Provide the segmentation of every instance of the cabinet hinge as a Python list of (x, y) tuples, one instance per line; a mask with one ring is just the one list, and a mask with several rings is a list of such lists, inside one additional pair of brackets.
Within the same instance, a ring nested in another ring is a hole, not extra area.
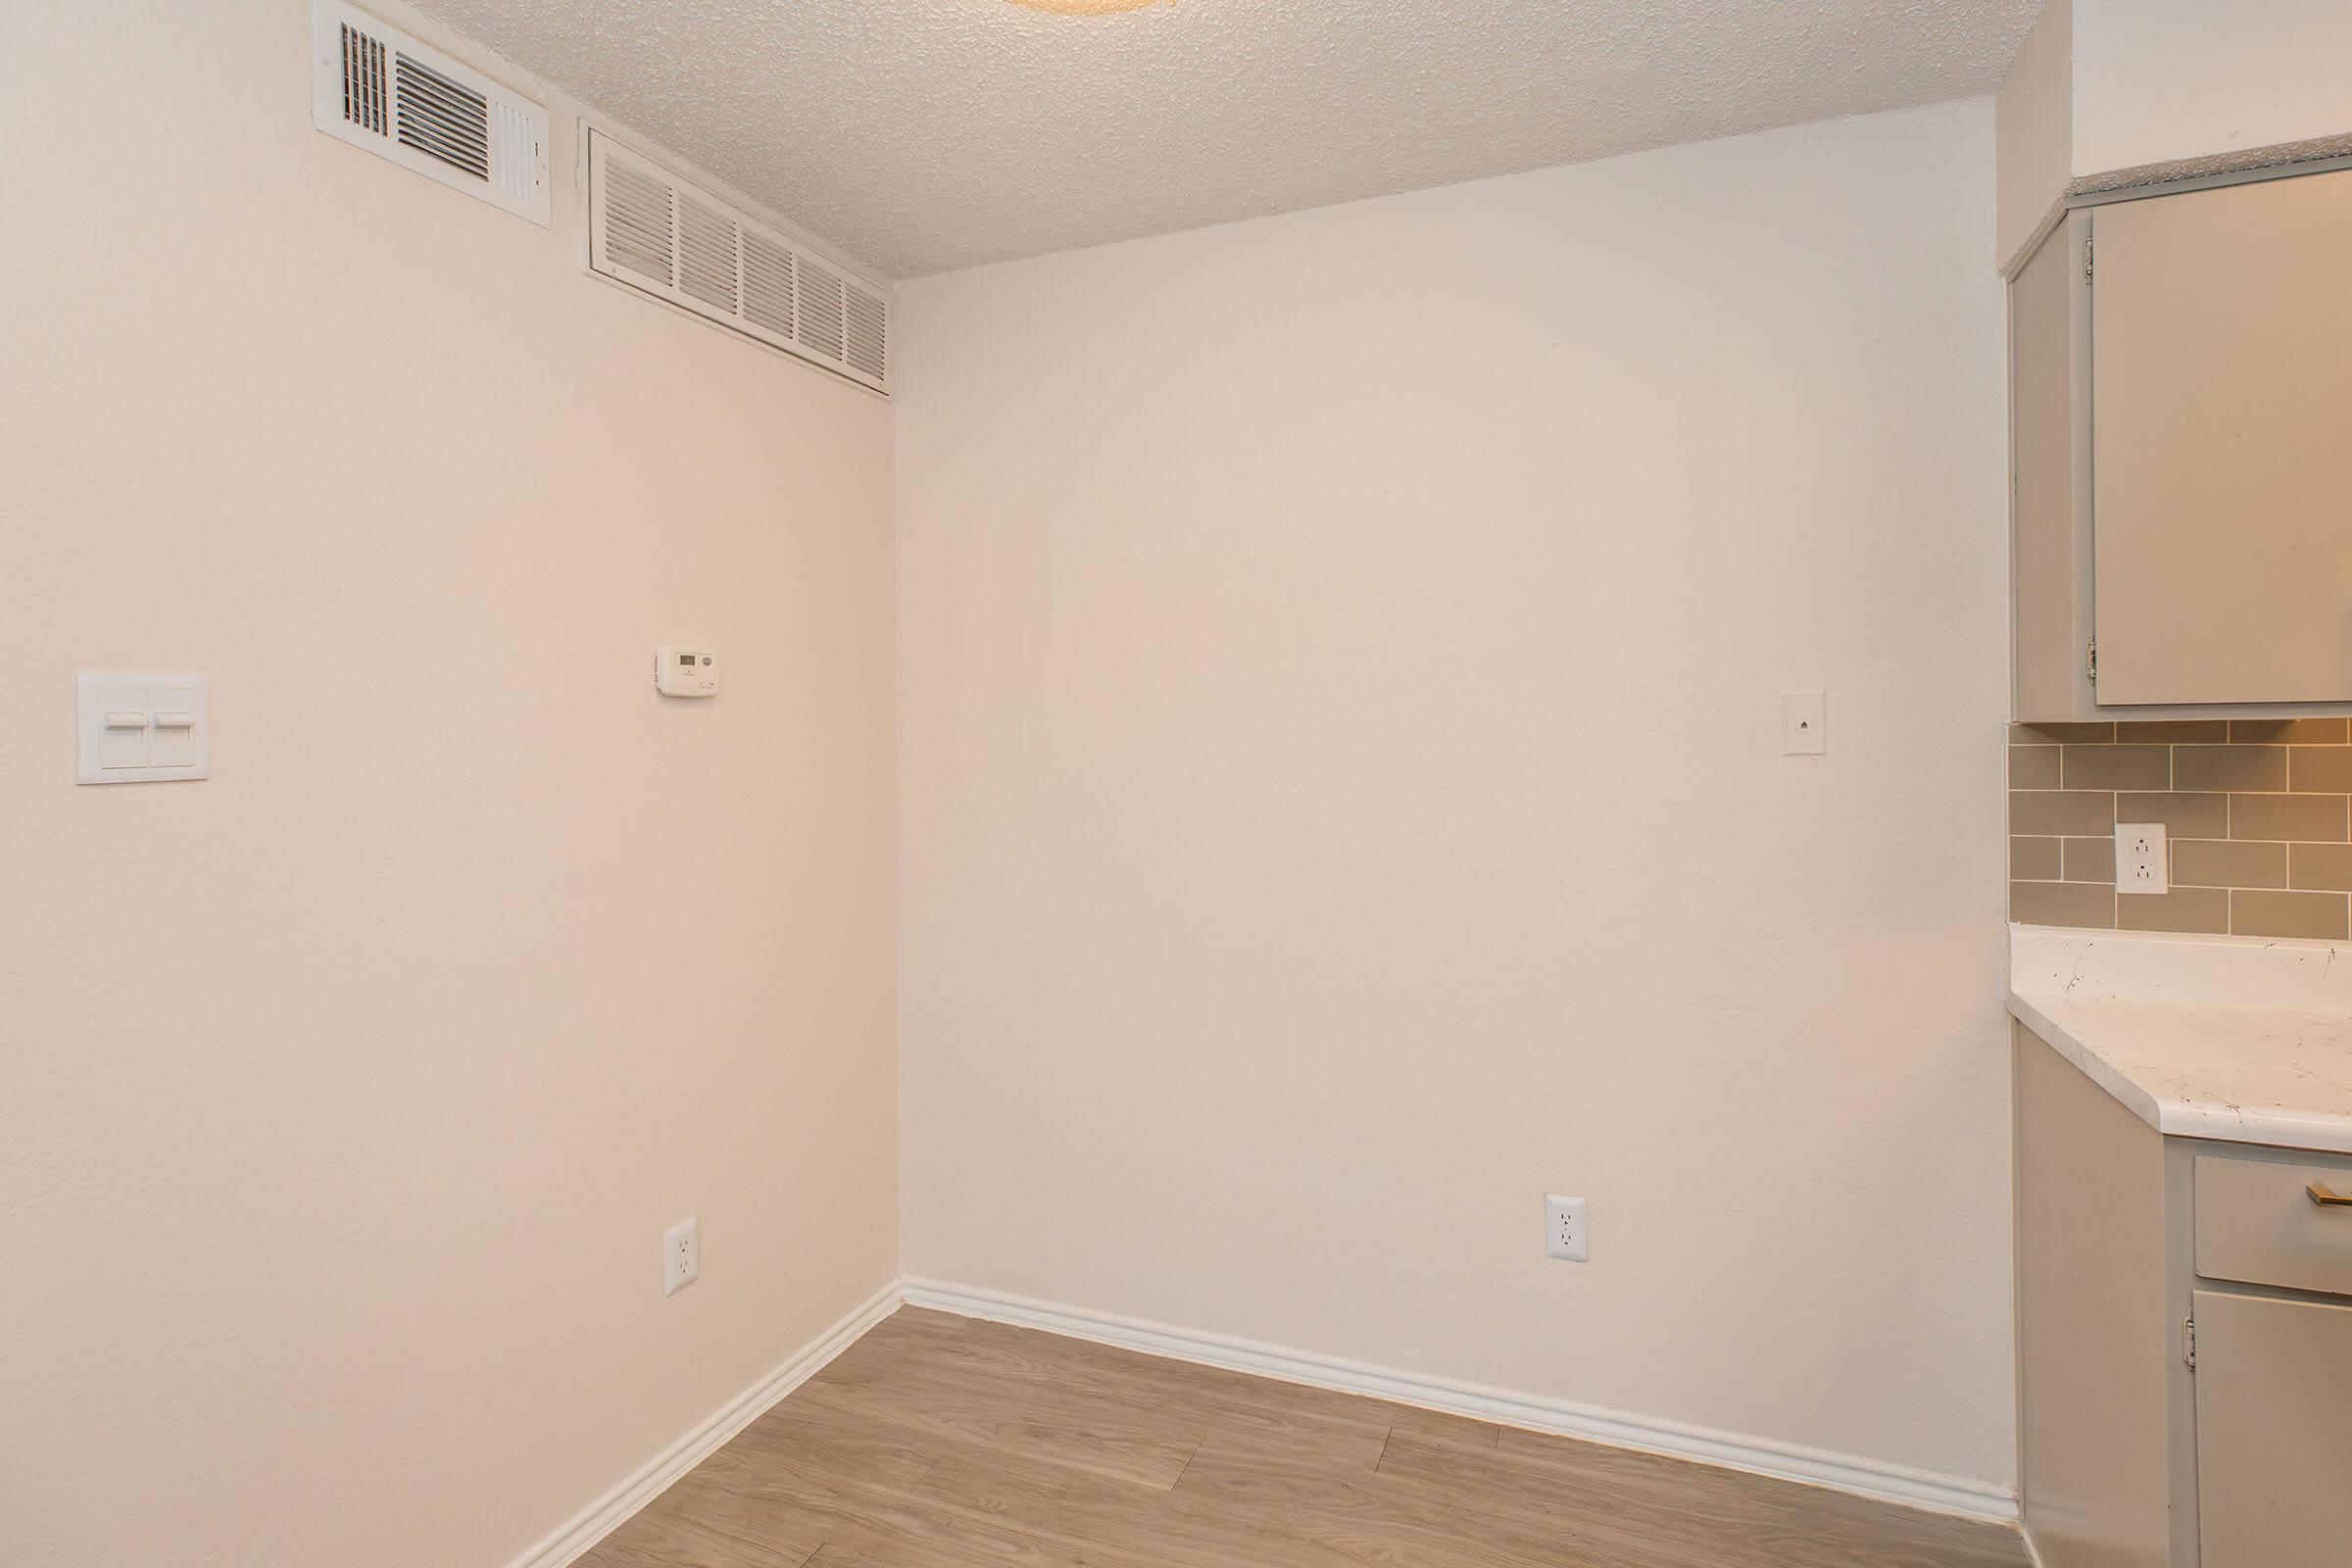
[(2089, 681), (2095, 685), (2098, 675), (2097, 651), (2095, 637), (2086, 644), (2086, 674)]
[(2182, 1332), (2182, 1358), (2185, 1365), (2193, 1372), (2196, 1367), (2196, 1341), (2194, 1320), (2192, 1315), (2184, 1318)]
[(2093, 240), (2086, 237), (2083, 254), (2083, 276), (2086, 283), (2090, 283), (2093, 279), (2094, 270)]

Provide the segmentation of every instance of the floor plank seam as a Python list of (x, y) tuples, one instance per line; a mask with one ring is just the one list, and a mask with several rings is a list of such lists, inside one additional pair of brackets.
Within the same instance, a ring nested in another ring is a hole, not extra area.
[(1393, 1422), (1384, 1435), (1382, 1446), (1374, 1466), (1374, 1473), (1381, 1473), (1396, 1429)]
[(1198, 1455), (1203, 1444), (1197, 1442), (1193, 1446), (1179, 1472), (1169, 1486), (1168, 1491), (1172, 1494), (1181, 1484), (1185, 1475), (1190, 1469), (1194, 1460)]

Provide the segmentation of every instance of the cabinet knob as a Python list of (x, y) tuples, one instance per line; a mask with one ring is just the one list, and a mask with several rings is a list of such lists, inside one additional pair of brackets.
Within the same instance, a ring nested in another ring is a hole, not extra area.
[(2307, 1185), (2307, 1194), (2313, 1204), (2325, 1207), (2335, 1206), (2352, 1207), (2352, 1195), (2335, 1192), (2327, 1182), (2315, 1181)]

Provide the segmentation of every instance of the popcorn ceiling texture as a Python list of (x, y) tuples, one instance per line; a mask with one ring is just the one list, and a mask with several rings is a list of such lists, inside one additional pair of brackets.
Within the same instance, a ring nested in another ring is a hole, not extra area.
[(682, 154), (886, 276), (900, 278), (1655, 147), (1990, 92), (2000, 80), (2039, 0), (1181, 0), (1107, 19), (1046, 15), (1000, 0), (427, 0), (426, 11)]

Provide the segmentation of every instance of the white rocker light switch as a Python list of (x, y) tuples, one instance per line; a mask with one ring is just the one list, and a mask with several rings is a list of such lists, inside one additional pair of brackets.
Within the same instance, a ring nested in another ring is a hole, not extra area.
[(77, 675), (78, 743), (76, 781), (88, 784), (202, 779), (209, 776), (209, 696), (207, 676), (179, 674), (120, 674), (83, 672)]

